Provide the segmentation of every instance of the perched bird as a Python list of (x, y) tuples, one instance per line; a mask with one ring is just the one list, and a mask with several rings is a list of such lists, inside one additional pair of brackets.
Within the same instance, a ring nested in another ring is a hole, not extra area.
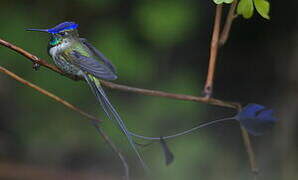
[(108, 99), (107, 96), (101, 86), (99, 79), (109, 80), (113, 80), (117, 79), (116, 72), (114, 67), (108, 59), (98, 50), (93, 46), (85, 39), (79, 37), (78, 30), (78, 24), (71, 22), (64, 22), (50, 29), (26, 29), (32, 31), (37, 31), (46, 32), (50, 34), (50, 40), (48, 46), (48, 53), (52, 58), (57, 67), (67, 74), (71, 76), (78, 76), (84, 78), (89, 85), (91, 89), (100, 103), (102, 107), (108, 118), (115, 121), (123, 133), (124, 133), (133, 149), (137, 155), (143, 167), (146, 168), (146, 166), (134, 142), (130, 133), (127, 129), (123, 121), (117, 112)]

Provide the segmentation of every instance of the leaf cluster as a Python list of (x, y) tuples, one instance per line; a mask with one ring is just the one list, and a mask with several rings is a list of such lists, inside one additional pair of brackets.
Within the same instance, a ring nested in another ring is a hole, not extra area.
[[(266, 0), (240, 0), (237, 7), (237, 14), (241, 15), (245, 18), (248, 19), (252, 17), (254, 13), (254, 8), (263, 18), (267, 19), (270, 19), (269, 13), (270, 9), (270, 3)], [(216, 4), (220, 4), (225, 3), (229, 4), (233, 2), (233, 0), (213, 0)]]

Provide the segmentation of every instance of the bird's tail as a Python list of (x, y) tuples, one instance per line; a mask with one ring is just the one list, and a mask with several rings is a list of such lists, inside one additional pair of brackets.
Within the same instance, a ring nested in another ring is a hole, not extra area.
[(123, 121), (120, 116), (110, 102), (107, 97), (107, 96), (102, 88), (98, 79), (91, 75), (86, 75), (85, 73), (84, 77), (91, 88), (97, 99), (100, 103), (103, 108), (104, 111), (108, 117), (110, 119), (114, 121), (127, 138), (131, 146), (137, 155), (137, 156), (141, 163), (145, 170), (146, 168), (147, 170), (147, 166), (136, 147), (135, 142), (134, 142), (130, 133), (127, 129)]

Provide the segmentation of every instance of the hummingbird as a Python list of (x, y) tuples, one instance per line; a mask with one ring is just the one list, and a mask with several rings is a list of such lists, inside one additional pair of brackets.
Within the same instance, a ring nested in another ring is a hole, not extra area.
[(50, 38), (47, 49), (48, 53), (51, 57), (58, 68), (68, 75), (73, 76), (81, 77), (87, 82), (95, 96), (96, 97), (108, 118), (116, 122), (116, 123), (122, 132), (126, 137), (129, 143), (139, 159), (142, 166), (146, 169), (147, 167), (137, 148), (135, 143), (132, 138), (131, 134), (126, 127), (123, 120), (118, 113), (109, 100), (106, 94), (101, 86), (99, 79), (109, 80), (113, 80), (117, 79), (116, 70), (112, 63), (98, 50), (90, 43), (84, 38), (79, 38), (78, 28), (78, 24), (74, 22), (63, 22), (52, 28), (48, 29), (26, 29), (29, 31), (36, 31), (45, 32), (50, 34)]

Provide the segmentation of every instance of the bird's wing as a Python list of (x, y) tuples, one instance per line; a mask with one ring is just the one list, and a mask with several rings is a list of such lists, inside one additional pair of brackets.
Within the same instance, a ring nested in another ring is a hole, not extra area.
[(94, 56), (98, 57), (98, 59), (102, 61), (112, 72), (116, 74), (116, 70), (112, 63), (105, 57), (103, 53), (102, 53), (97, 49), (90, 43), (86, 40), (88, 39), (82, 38), (80, 38), (80, 41), (88, 47), (90, 51), (94, 54)]
[(72, 58), (72, 62), (82, 70), (98, 78), (109, 80), (113, 80), (117, 79), (117, 77), (113, 71), (104, 64), (101, 63), (96, 60), (96, 59), (82, 55), (81, 53), (75, 50), (71, 52), (70, 51), (70, 55), (74, 58)]

